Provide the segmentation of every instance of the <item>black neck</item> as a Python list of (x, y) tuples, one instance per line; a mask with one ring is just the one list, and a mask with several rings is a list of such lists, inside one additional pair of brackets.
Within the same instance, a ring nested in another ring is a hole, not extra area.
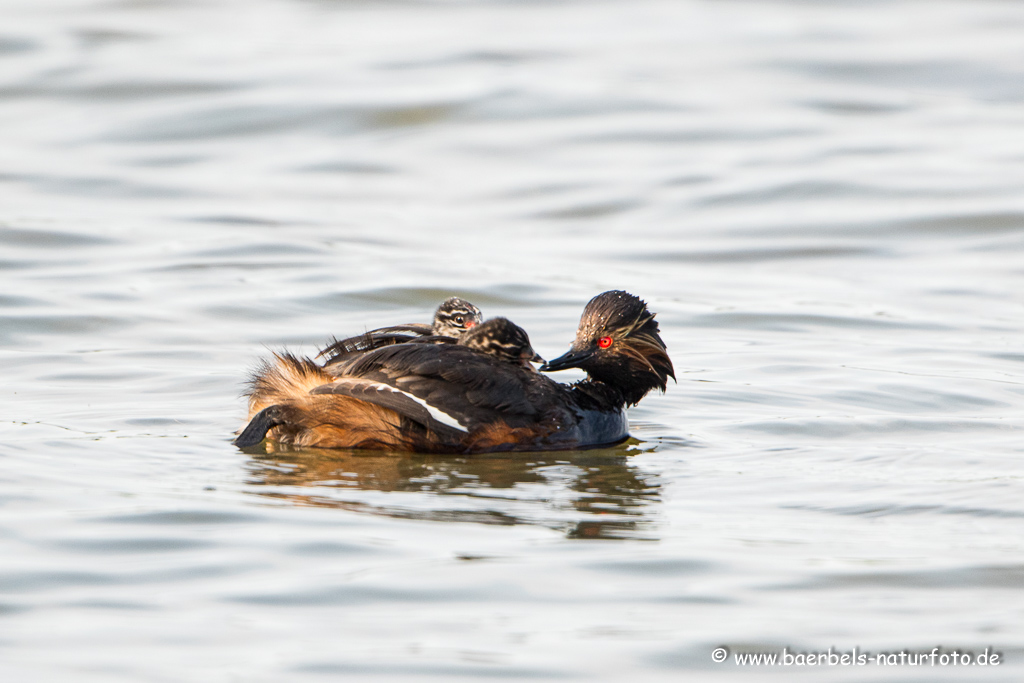
[(623, 409), (628, 404), (627, 397), (616, 387), (601, 381), (589, 377), (571, 385), (572, 390), (576, 393), (578, 402), (583, 408), (606, 411)]
[(607, 378), (608, 381), (596, 378), (588, 371), (588, 378), (574, 385), (579, 387), (589, 395), (593, 396), (610, 407), (620, 408), (635, 405), (653, 389), (659, 386), (650, 381), (652, 375), (645, 373), (631, 374), (627, 372), (617, 373)]

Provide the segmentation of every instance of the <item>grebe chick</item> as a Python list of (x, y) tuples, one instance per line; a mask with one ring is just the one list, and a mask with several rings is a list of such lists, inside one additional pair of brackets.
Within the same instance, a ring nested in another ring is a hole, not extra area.
[[(458, 297), (451, 297), (440, 304), (434, 315), (432, 324), (412, 323), (381, 328), (366, 332), (362, 334), (333, 342), (318, 353), (317, 357), (326, 357), (325, 365), (340, 362), (352, 354), (392, 344), (403, 343), (417, 340), (442, 342), (458, 339), (463, 334), (483, 321), (482, 312), (473, 304)], [(429, 337), (436, 337), (439, 339), (425, 339)]]
[(483, 322), (483, 317), (479, 308), (473, 304), (458, 297), (451, 297), (442, 303), (436, 311), (431, 328), (431, 334), (437, 336), (459, 338), (469, 330)]
[(249, 422), (235, 442), (239, 447), (255, 446), (267, 437), (300, 447), (361, 448), (443, 453), (471, 453), (504, 450), (553, 450), (596, 447), (617, 444), (629, 436), (625, 410), (654, 388), (665, 389), (667, 377), (675, 375), (654, 318), (642, 300), (623, 291), (600, 293), (585, 308), (571, 352), (545, 365), (546, 371), (581, 366), (589, 377), (572, 385), (560, 384), (530, 368), (460, 344), (409, 343), (388, 345), (357, 354), (332, 367), (330, 373), (311, 360), (280, 353), (258, 370), (251, 381)]
[(461, 336), (457, 344), (482, 352), (504, 361), (517, 364), (533, 369), (531, 362), (544, 362), (543, 358), (535, 352), (525, 330), (502, 316), (488, 320), (476, 326)]

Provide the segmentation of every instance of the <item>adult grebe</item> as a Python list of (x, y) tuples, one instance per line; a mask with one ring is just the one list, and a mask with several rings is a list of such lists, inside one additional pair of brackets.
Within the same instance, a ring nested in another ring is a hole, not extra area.
[(241, 447), (256, 445), (265, 437), (297, 446), (382, 449), (450, 453), (470, 453), (503, 450), (552, 450), (593, 447), (618, 443), (629, 436), (625, 408), (634, 404), (655, 387), (665, 391), (667, 378), (675, 374), (654, 316), (639, 297), (620, 291), (609, 291), (594, 297), (585, 307), (571, 351), (541, 368), (546, 371), (580, 366), (589, 377), (572, 385), (559, 384), (519, 362), (462, 344), (400, 343), (352, 355), (327, 370), (310, 360), (282, 353), (261, 367), (253, 377), (250, 398), (250, 421), (235, 443)]

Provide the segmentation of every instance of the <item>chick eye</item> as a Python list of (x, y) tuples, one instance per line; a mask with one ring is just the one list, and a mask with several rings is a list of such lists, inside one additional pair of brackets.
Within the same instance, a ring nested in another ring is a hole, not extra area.
[(603, 349), (609, 348), (613, 343), (613, 339), (609, 336), (603, 336), (598, 341), (598, 346)]
[(465, 321), (464, 317), (460, 315), (456, 316), (455, 316), (454, 320), (457, 325), (463, 325)]

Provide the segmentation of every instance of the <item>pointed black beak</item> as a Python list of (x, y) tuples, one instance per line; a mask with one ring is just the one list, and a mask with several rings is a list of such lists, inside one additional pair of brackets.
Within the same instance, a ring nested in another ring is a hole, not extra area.
[(549, 361), (539, 368), (541, 372), (549, 372), (572, 368), (579, 367), (589, 359), (594, 354), (595, 350), (589, 348), (580, 350), (572, 349), (565, 354), (553, 360)]

